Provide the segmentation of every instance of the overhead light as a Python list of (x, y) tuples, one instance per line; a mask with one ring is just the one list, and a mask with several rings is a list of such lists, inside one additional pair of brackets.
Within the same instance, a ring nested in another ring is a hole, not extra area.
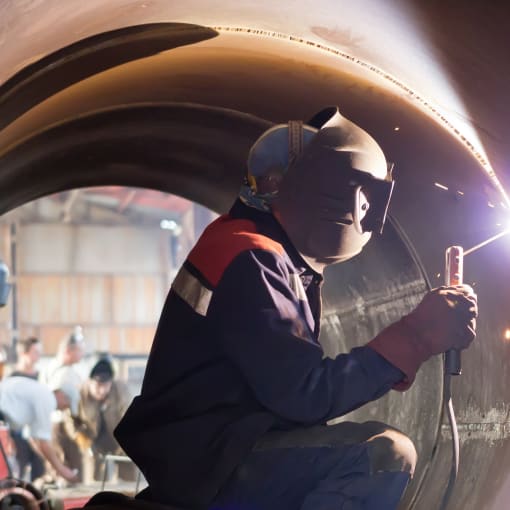
[(160, 223), (160, 227), (165, 230), (169, 230), (174, 231), (176, 230), (178, 226), (177, 222), (173, 220), (163, 219)]
[(171, 231), (173, 236), (179, 236), (182, 232), (182, 226), (174, 220), (163, 219), (162, 221), (161, 219), (160, 225), (161, 229), (167, 230)]

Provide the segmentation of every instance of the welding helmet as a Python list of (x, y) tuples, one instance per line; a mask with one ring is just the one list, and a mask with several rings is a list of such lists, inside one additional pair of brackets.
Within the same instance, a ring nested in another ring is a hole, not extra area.
[[(262, 135), (250, 152), (247, 184), (251, 186), (252, 194), (263, 201), (279, 221), (297, 249), (314, 268), (321, 268), (325, 265), (346, 260), (359, 253), (370, 237), (372, 232), (382, 232), (393, 187), (393, 180), (382, 150), (372, 137), (362, 129), (341, 115), (336, 106), (321, 111), (306, 124), (289, 122), (286, 128), (286, 143), (281, 139), (285, 149), (272, 151), (270, 146), (276, 145), (272, 132)], [(266, 158), (265, 152), (279, 154), (278, 158)], [(265, 171), (259, 169), (265, 166), (256, 159), (266, 159)], [(285, 161), (283, 151), (287, 152), (287, 166), (282, 168)], [(257, 170), (255, 175), (250, 169), (250, 159), (252, 168)], [(257, 144), (266, 146), (264, 151)], [(267, 188), (260, 190), (260, 183)]]

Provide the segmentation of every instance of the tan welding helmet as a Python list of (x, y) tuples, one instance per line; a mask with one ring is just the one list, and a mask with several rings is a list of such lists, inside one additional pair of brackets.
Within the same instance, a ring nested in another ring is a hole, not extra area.
[(300, 253), (315, 267), (343, 261), (359, 253), (370, 237), (372, 232), (382, 232), (394, 183), (388, 164), (382, 150), (374, 139), (364, 130), (341, 115), (337, 107), (323, 109), (307, 123), (292, 122), (272, 128), (263, 134), (252, 147), (248, 160), (248, 173), (245, 187), (249, 190), (240, 196), (249, 205), (273, 212)]

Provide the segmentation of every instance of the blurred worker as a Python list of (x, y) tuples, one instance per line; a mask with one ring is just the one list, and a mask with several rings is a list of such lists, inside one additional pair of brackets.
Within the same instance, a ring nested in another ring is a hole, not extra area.
[[(29, 377), (21, 376), (11, 376), (3, 380), (0, 384), (0, 410), (10, 427), (12, 437), (16, 447), (16, 454), (20, 478), (34, 480), (42, 476), (45, 471), (43, 458), (47, 460), (59, 475), (69, 482), (75, 482), (77, 479), (75, 471), (61, 462), (57, 453), (52, 444), (52, 432), (51, 413), (57, 409), (66, 410), (71, 404), (76, 406), (79, 396), (72, 386), (66, 385), (64, 381), (59, 386), (52, 389), (41, 383)], [(28, 466), (32, 467), (29, 475), (25, 472)]]
[(230, 212), (213, 222), (200, 238), (175, 279), (164, 306), (148, 362), (140, 396), (136, 397), (115, 432), (120, 444), (142, 470), (150, 486), (138, 497), (186, 508), (279, 510), (283, 509), (322, 510), (337, 508), (395, 510), (416, 466), (416, 450), (405, 434), (383, 423), (343, 422), (329, 427), (325, 423), (382, 396), (391, 389), (407, 390), (421, 364), (434, 354), (468, 347), (475, 337), (476, 297), (469, 286), (444, 287), (428, 292), (416, 309), (384, 330), (370, 342), (332, 359), (325, 357), (319, 343), (322, 273), (326, 266), (347, 260), (361, 252), (373, 233), (382, 230), (393, 185), (384, 154), (374, 138), (341, 115), (335, 107), (321, 112), (306, 125), (296, 121), (271, 128), (251, 147), (246, 184)]
[[(85, 463), (89, 459), (94, 460), (94, 480), (104, 480), (104, 471), (107, 467), (105, 463), (105, 456), (109, 454), (125, 455), (113, 435), (114, 430), (132, 400), (128, 387), (124, 382), (114, 378), (114, 368), (111, 358), (106, 355), (101, 355), (93, 364), (88, 378), (82, 386), (78, 412), (75, 422), (77, 441), (82, 448)], [(132, 462), (118, 464), (120, 478), (130, 481), (134, 480), (136, 469)], [(90, 448), (91, 456), (85, 455)]]
[[(6, 306), (8, 298), (12, 285), (8, 282), (9, 276), (9, 270), (7, 265), (0, 259), (0, 308)], [(0, 379), (3, 378), (6, 366), (7, 358), (6, 351), (4, 346), (0, 346)]]
[[(39, 362), (42, 352), (42, 345), (38, 338), (34, 337), (29, 337), (16, 341), (16, 347), (17, 361), (13, 371), (9, 376), (20, 377), (27, 377), (37, 381), (38, 378), (37, 363)], [(40, 455), (36, 453), (30, 445), (28, 440), (24, 436), (23, 431), (15, 431), (12, 435), (15, 440), (17, 453), (16, 460), (17, 464), (21, 463), (18, 467), (20, 479), (24, 477), (24, 472), (29, 469), (31, 473), (35, 473), (35, 478), (39, 477), (44, 471), (44, 467)]]
[(12, 285), (8, 282), (9, 276), (9, 270), (7, 265), (0, 259), (0, 307), (6, 306), (8, 298)]
[(38, 379), (38, 373), (37, 366), (42, 354), (42, 345), (39, 339), (35, 337), (30, 337), (16, 341), (16, 347), (17, 361), (14, 370), (10, 375), (13, 376), (23, 376), (32, 378), (36, 380)]
[[(80, 362), (84, 355), (84, 338), (81, 327), (77, 326), (70, 335), (60, 342), (56, 356), (40, 374), (40, 381), (46, 384), (51, 388), (63, 382), (71, 388), (72, 386), (78, 395), (83, 381), (80, 373), (76, 368), (76, 364)], [(72, 416), (76, 415), (78, 411), (78, 398), (74, 405), (64, 411), (58, 411), (53, 414), (53, 440), (56, 448), (65, 464), (78, 471), (80, 481), (82, 474), (82, 458), (80, 450), (75, 440), (70, 434), (73, 424)]]
[(0, 381), (4, 376), (8, 374), (9, 370), (8, 369), (8, 357), (7, 353), (8, 351), (5, 345), (0, 345)]

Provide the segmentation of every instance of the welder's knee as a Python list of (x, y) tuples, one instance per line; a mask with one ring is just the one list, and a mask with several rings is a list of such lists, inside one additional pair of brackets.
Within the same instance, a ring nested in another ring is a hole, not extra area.
[(409, 437), (397, 430), (388, 428), (383, 432), (372, 437), (367, 441), (369, 452), (371, 468), (372, 473), (387, 471), (400, 471), (409, 473), (412, 478), (417, 460), (417, 453), (414, 445)]

